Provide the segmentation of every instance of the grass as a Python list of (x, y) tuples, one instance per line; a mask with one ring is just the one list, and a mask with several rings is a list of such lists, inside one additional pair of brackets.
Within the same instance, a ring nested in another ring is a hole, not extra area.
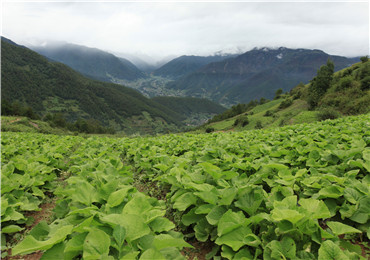
[[(238, 131), (245, 130), (251, 130), (255, 129), (258, 121), (262, 122), (261, 123), (263, 128), (267, 128), (276, 127), (284, 125), (288, 125), (305, 123), (309, 123), (317, 121), (317, 117), (316, 116), (317, 112), (313, 111), (308, 111), (308, 106), (306, 101), (299, 99), (294, 101), (292, 105), (288, 107), (283, 109), (279, 109), (279, 105), (285, 99), (277, 99), (261, 105), (257, 106), (250, 111), (241, 115), (236, 116), (222, 121), (212, 123), (204, 126), (196, 131), (194, 131), (199, 133), (204, 132), (206, 128), (212, 127), (216, 131), (225, 131), (234, 130)], [(241, 116), (247, 116), (250, 123), (243, 127), (241, 126), (234, 126), (235, 120)], [(265, 116), (266, 111), (271, 111), (271, 116)]]
[(33, 120), (26, 117), (15, 116), (1, 116), (1, 132), (25, 132), (36, 133), (59, 134), (70, 134), (72, 133), (68, 131), (63, 129), (58, 128), (54, 128), (52, 127), (46, 122), (38, 120)]

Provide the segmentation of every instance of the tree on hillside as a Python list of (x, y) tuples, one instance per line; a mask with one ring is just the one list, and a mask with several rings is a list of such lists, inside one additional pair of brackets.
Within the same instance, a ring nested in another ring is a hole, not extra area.
[(367, 55), (360, 58), (360, 59), (362, 63), (364, 63), (368, 61), (368, 56)]
[(281, 96), (283, 92), (283, 90), (284, 89), (280, 88), (275, 92), (275, 96), (274, 99), (279, 99)]
[(311, 109), (313, 109), (317, 106), (320, 99), (326, 92), (329, 88), (333, 78), (334, 70), (334, 63), (329, 59), (328, 58), (327, 64), (320, 67), (320, 68), (317, 73), (316, 77), (315, 77), (311, 80), (311, 84), (309, 88), (308, 101), (309, 104)]

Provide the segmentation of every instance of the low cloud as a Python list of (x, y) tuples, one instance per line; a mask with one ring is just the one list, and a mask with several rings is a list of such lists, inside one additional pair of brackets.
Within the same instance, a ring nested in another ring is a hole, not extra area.
[(138, 3), (128, 2), (106, 3), (101, 2), (59, 3), (18, 3), (4, 2), (3, 7), (3, 35), (22, 44), (41, 42), (46, 40), (63, 41), (94, 47), (114, 52), (147, 54), (159, 58), (169, 55), (195, 54), (206, 55), (222, 50), (247, 50), (257, 46), (281, 46), (297, 48), (312, 48), (321, 49), (331, 54), (350, 56), (369, 55), (369, 2), (309, 2), (260, 3), (252, 2), (241, 2), (227, 3), (223, 2), (181, 3)]

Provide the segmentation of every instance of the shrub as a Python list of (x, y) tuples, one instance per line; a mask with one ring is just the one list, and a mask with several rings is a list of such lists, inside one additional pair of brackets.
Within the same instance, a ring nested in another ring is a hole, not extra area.
[(368, 61), (368, 56), (364, 56), (360, 58), (361, 62), (364, 63)]
[(275, 96), (274, 99), (279, 99), (283, 93), (283, 92), (282, 88), (280, 88), (275, 92)]
[(351, 87), (353, 79), (351, 76), (347, 76), (342, 78), (341, 78), (339, 82), (339, 85), (337, 86), (337, 90), (341, 90), (346, 89)]
[(263, 127), (263, 126), (260, 120), (259, 120), (256, 122), (255, 129), (262, 129)]
[(206, 128), (205, 132), (208, 133), (210, 133), (214, 132), (215, 129), (213, 127), (210, 127)]
[(267, 110), (264, 115), (265, 117), (272, 116), (273, 116), (273, 112), (272, 112), (269, 110)]
[(340, 117), (340, 113), (334, 109), (332, 108), (324, 108), (317, 114), (317, 118), (320, 122), (321, 121), (329, 119), (335, 119)]
[(370, 89), (370, 76), (367, 76), (361, 80), (361, 90), (365, 90)]
[(242, 117), (238, 117), (235, 121), (233, 125), (236, 126), (237, 126), (239, 125), (243, 127), (249, 124), (249, 119), (245, 116), (240, 116)]
[(290, 94), (290, 95), (294, 100), (300, 98), (301, 98), (302, 94), (302, 90), (306, 87), (305, 86), (303, 83), (299, 83), (298, 85), (291, 90), (289, 94)]
[(280, 103), (280, 104), (278, 108), (281, 109), (287, 108), (288, 107), (292, 105), (293, 101), (292, 99), (288, 98), (284, 100)]
[(266, 103), (270, 101), (269, 100), (263, 97), (261, 97), (259, 103), (261, 105)]

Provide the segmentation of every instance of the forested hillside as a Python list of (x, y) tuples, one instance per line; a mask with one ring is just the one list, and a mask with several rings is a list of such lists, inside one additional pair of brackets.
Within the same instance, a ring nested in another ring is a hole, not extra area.
[(178, 77), (184, 76), (193, 72), (194, 72), (210, 63), (220, 61), (237, 56), (229, 54), (230, 55), (225, 55), (203, 56), (188, 56), (184, 55), (174, 59), (164, 65), (153, 72), (154, 75), (158, 76), (167, 77), (173, 79), (180, 78)]
[(67, 44), (57, 43), (50, 46), (46, 45), (45, 47), (37, 46), (39, 47), (32, 47), (33, 50), (47, 57), (52, 60), (60, 62), (65, 64), (77, 71), (91, 78), (109, 82), (113, 79), (134, 80), (146, 77), (144, 73), (139, 70), (136, 66), (126, 59), (117, 57), (107, 52), (94, 48), (72, 44)]
[(352, 65), (357, 59), (350, 59), (345, 57), (329, 55), (319, 50), (297, 49), (290, 49), (281, 47), (277, 49), (270, 49), (266, 48), (258, 49), (254, 49), (236, 57), (228, 59), (223, 61), (211, 63), (195, 72), (180, 78), (174, 82), (169, 83), (167, 87), (179, 90), (183, 90), (187, 95), (199, 97), (204, 97), (226, 105), (231, 105), (239, 103), (247, 103), (252, 100), (263, 98), (273, 99), (275, 91), (281, 88), (285, 91), (289, 91), (300, 82), (306, 83), (313, 78), (318, 68), (330, 58), (334, 62), (336, 71)]
[(41, 115), (48, 113), (63, 113), (68, 120), (73, 121), (79, 118), (93, 118), (108, 126), (129, 132), (145, 132), (168, 131), (176, 129), (179, 124), (178, 114), (155, 102), (142, 96), (139, 92), (124, 86), (101, 82), (89, 79), (60, 63), (51, 62), (44, 57), (26, 48), (2, 40), (1, 50), (2, 54), (2, 100), (11, 103), (15, 101), (29, 105), (35, 112)]
[(367, 57), (362, 57), (361, 62), (334, 73), (334, 65), (330, 60), (318, 70), (316, 76), (311, 79), (310, 83), (305, 85), (301, 83), (290, 91), (285, 93), (280, 88), (275, 94), (274, 100), (267, 100), (263, 98), (259, 100), (253, 100), (246, 104), (239, 104), (214, 117), (205, 125), (200, 129), (209, 131), (232, 130), (248, 130), (258, 128), (267, 128), (299, 123), (307, 123), (319, 120), (332, 119), (344, 116), (362, 114), (370, 112), (370, 63)]

